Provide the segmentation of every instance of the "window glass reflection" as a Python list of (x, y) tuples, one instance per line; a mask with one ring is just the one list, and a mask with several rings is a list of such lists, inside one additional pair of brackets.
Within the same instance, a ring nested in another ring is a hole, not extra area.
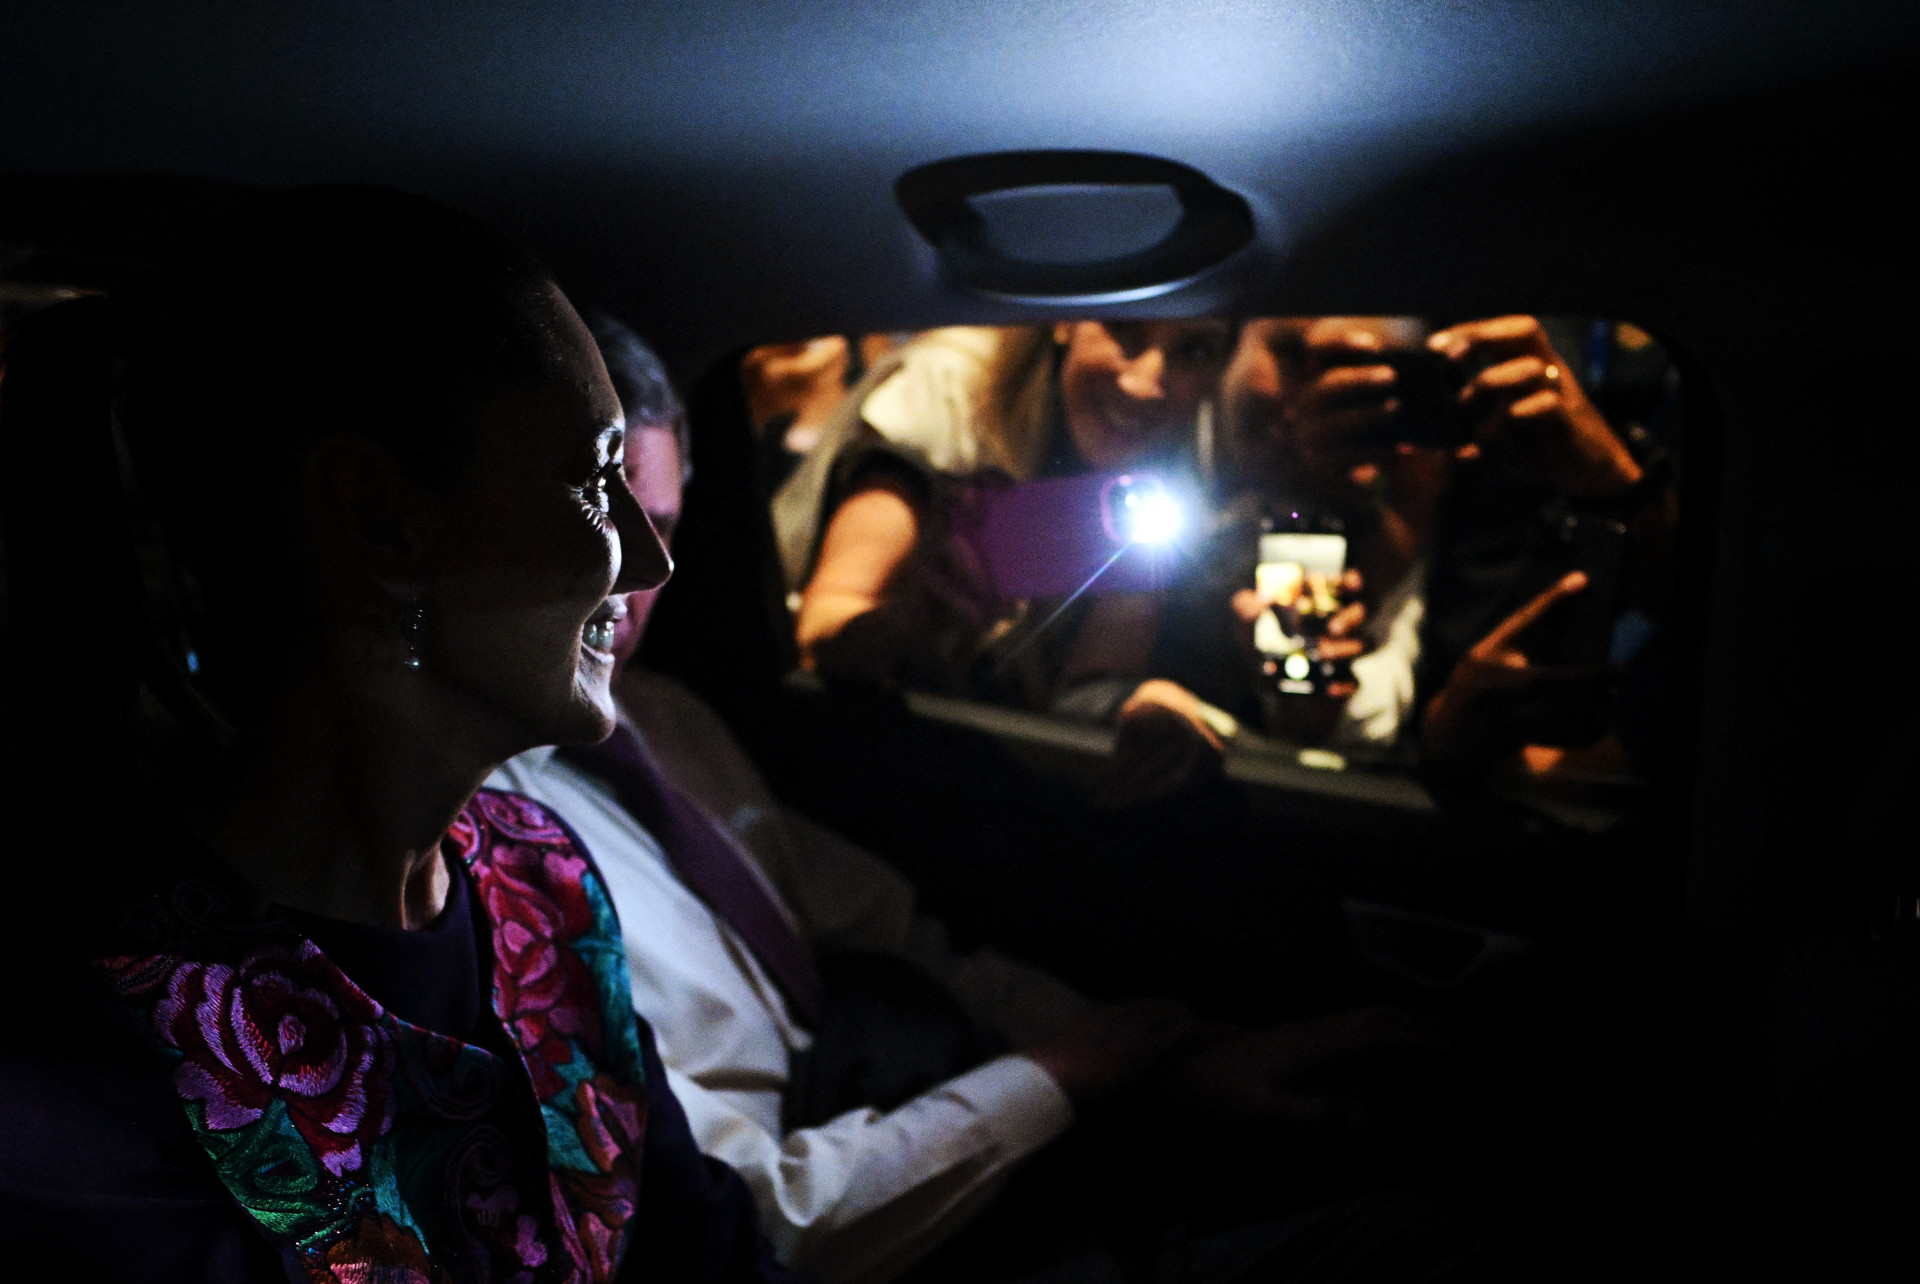
[(1440, 320), (1399, 316), (1064, 322), (1047, 327), (949, 328), (908, 336), (833, 337), (754, 351), (743, 368), (769, 485), (802, 664), (830, 684), (898, 687), (1048, 715), (1112, 732), (1116, 747), (1101, 788), (1117, 800), (1167, 796), (1231, 755), (1269, 755), (1326, 767), (1418, 769), (1435, 782), (1603, 791), (1661, 771), (1681, 406), (1673, 363), (1646, 331), (1615, 320), (1517, 316)]

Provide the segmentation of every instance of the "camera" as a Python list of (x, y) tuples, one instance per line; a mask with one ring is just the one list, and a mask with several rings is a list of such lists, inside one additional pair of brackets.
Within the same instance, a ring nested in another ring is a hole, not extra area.
[(1423, 347), (1394, 348), (1367, 358), (1368, 363), (1389, 365), (1395, 372), (1396, 382), (1392, 395), (1400, 402), (1399, 409), (1387, 423), (1363, 435), (1363, 439), (1382, 444), (1404, 443), (1438, 449), (1456, 449), (1472, 441), (1472, 424), (1458, 397), (1469, 379), (1469, 370), (1443, 353)]

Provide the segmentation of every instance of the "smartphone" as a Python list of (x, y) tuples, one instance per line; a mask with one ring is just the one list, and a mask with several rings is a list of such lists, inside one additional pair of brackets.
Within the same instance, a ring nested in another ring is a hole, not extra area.
[(1342, 534), (1273, 531), (1260, 536), (1254, 586), (1268, 606), (1255, 620), (1254, 645), (1261, 658), (1262, 670), (1282, 695), (1322, 694), (1330, 684), (1351, 679), (1351, 661), (1323, 659), (1319, 652), (1327, 621), (1345, 604), (1340, 596), (1348, 545)]
[(1392, 395), (1400, 404), (1397, 413), (1379, 427), (1361, 435), (1364, 440), (1382, 444), (1405, 443), (1439, 449), (1456, 449), (1472, 441), (1472, 425), (1458, 398), (1467, 381), (1467, 369), (1443, 353), (1423, 347), (1395, 348), (1366, 358), (1367, 363), (1388, 365), (1395, 371), (1396, 382)]
[(1091, 474), (982, 487), (955, 516), (956, 527), (979, 556), (993, 589), (1003, 598), (1016, 600), (1070, 596), (1078, 591), (1107, 592), (1153, 590), (1171, 583), (1183, 561), (1179, 551), (1194, 505), (1177, 484), (1153, 472)]

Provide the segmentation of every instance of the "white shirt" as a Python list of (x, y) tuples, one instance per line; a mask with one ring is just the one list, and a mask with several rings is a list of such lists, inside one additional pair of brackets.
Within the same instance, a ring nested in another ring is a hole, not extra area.
[(999, 352), (1003, 332), (991, 327), (948, 327), (921, 333), (904, 349), (901, 370), (879, 386), (863, 401), (860, 417), (890, 441), (917, 449), (937, 471), (967, 474), (985, 466), (1009, 467), (1010, 461), (996, 457), (993, 443), (981, 439), (979, 423), (982, 389)]
[(1424, 618), (1425, 559), (1421, 557), (1389, 591), (1382, 595), (1363, 623), (1362, 634), (1370, 649), (1351, 663), (1357, 690), (1347, 701), (1327, 741), (1329, 747), (1342, 751), (1390, 749), (1399, 739), (1415, 699), (1415, 674), (1421, 651), (1421, 629)]
[[(779, 1120), (791, 1055), (810, 1044), (776, 986), (734, 931), (680, 882), (655, 839), (631, 817), (606, 784), (542, 748), (513, 759), (487, 782), (540, 800), (566, 820), (596, 860), (621, 920), (635, 1007), (653, 1028), (668, 1078), (702, 1150), (738, 1169), (752, 1190), (781, 1259), (828, 1282), (885, 1280), (907, 1268), (987, 1201), (1016, 1163), (1064, 1131), (1073, 1117), (1064, 1093), (1037, 1064), (1022, 1056), (999, 1057), (891, 1111), (854, 1110), (820, 1126), (782, 1135)], [(620, 691), (636, 730), (679, 788), (742, 841), (778, 905), (812, 946), (882, 950), (917, 963), (943, 982), (975, 1021), (1017, 1048), (1046, 1038), (1078, 1019), (1087, 1002), (1060, 982), (988, 950), (956, 955), (941, 925), (916, 913), (911, 885), (878, 859), (779, 805), (716, 715), (683, 687), (657, 674), (630, 673)]]

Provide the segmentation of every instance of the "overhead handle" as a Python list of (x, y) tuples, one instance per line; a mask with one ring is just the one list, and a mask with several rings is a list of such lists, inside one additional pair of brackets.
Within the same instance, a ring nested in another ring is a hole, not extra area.
[(1124, 152), (1059, 150), (1004, 152), (950, 158), (913, 169), (897, 180), (896, 197), (909, 220), (935, 250), (954, 283), (998, 298), (1049, 303), (1112, 303), (1153, 297), (1181, 287), (1230, 258), (1254, 239), (1254, 220), (1246, 201), (1190, 166), (1158, 157)]

